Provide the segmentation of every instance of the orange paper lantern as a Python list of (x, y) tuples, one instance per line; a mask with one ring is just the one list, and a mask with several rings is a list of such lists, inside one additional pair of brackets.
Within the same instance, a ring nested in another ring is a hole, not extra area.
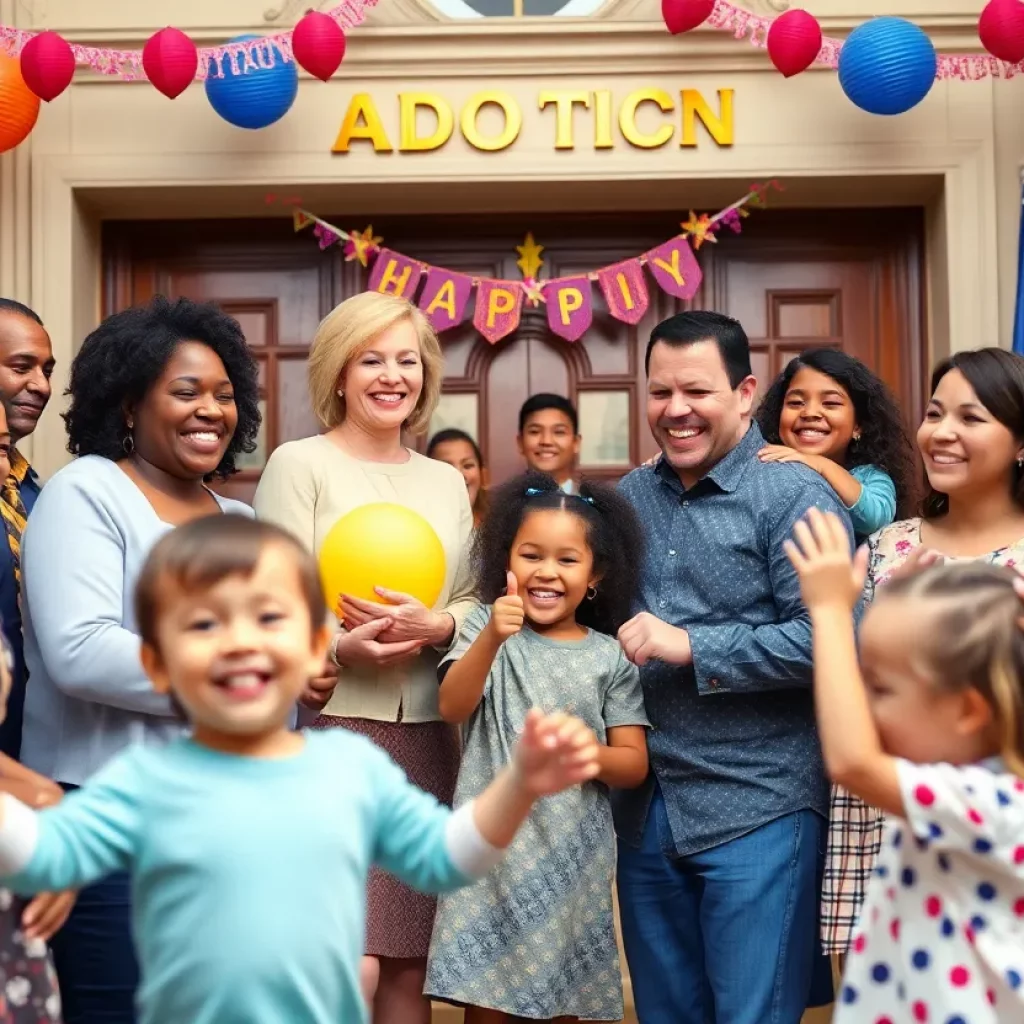
[(27, 86), (23, 79), (19, 60), (0, 52), (0, 152), (5, 152), (18, 146), (31, 132), (37, 120), (41, 101)]

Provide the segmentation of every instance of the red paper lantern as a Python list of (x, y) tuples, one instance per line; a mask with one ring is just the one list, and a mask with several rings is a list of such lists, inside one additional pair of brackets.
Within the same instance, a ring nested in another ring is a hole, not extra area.
[(981, 13), (978, 24), (978, 31), (980, 40), (987, 51), (999, 59), (1015, 64), (1024, 60), (1024, 5), (1018, 0), (990, 0)]
[(195, 78), (198, 65), (198, 53), (195, 45), (185, 33), (173, 27), (167, 27), (153, 34), (146, 43), (142, 52), (143, 67), (148, 78), (157, 90), (172, 100), (182, 93)]
[(774, 19), (767, 34), (767, 51), (774, 66), (787, 78), (802, 72), (813, 63), (822, 46), (822, 32), (817, 19), (802, 9), (790, 9)]
[(333, 18), (321, 12), (309, 11), (295, 26), (292, 36), (292, 49), (296, 60), (307, 72), (326, 83), (338, 68), (345, 54), (346, 42), (344, 32)]
[(36, 122), (40, 107), (40, 98), (25, 84), (18, 59), (9, 56), (0, 49), (0, 153), (13, 149), (29, 135)]
[(679, 34), (694, 29), (703, 23), (711, 14), (715, 5), (715, 0), (662, 0), (662, 14), (666, 25), (672, 34)]
[(71, 83), (75, 69), (75, 60), (70, 44), (57, 33), (46, 31), (32, 37), (23, 47), (21, 55), (21, 70), (26, 83), (33, 93), (48, 102), (60, 95)]

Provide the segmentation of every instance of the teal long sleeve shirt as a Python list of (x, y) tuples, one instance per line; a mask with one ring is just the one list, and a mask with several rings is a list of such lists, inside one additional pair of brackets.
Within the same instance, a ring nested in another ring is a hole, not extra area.
[(0, 864), (12, 874), (8, 883), (21, 893), (79, 888), (119, 869), (133, 873), (133, 925), (143, 978), (137, 996), (141, 1024), (285, 1024), (356, 1024), (368, 1018), (357, 978), (365, 931), (366, 876), (376, 864), (418, 890), (438, 892), (464, 885), (491, 866), (496, 852), (481, 840), (470, 815), (452, 812), (413, 786), (385, 753), (360, 736), (340, 729), (308, 734), (303, 751), (285, 759), (256, 759), (221, 754), (184, 739), (163, 748), (132, 747), (57, 807), (37, 814), (7, 796), (0, 836)]

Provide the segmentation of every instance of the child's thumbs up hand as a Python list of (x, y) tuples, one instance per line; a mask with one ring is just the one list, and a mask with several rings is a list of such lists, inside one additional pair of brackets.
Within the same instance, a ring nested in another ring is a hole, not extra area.
[(498, 638), (502, 641), (519, 632), (523, 625), (525, 616), (523, 600), (518, 594), (518, 583), (514, 574), (510, 570), (507, 574), (507, 586), (505, 595), (497, 599), (492, 609), (491, 625)]

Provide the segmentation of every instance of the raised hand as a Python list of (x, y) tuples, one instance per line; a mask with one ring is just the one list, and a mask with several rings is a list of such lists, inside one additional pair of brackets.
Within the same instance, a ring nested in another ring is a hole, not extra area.
[(794, 538), (784, 542), (785, 551), (798, 575), (804, 603), (810, 611), (830, 606), (852, 611), (862, 594), (867, 571), (868, 551), (863, 547), (851, 559), (848, 535), (840, 519), (833, 513), (824, 513), (812, 507), (805, 517), (794, 526)]
[(514, 574), (510, 570), (507, 574), (507, 585), (506, 594), (496, 600), (493, 606), (490, 625), (496, 635), (502, 642), (522, 630), (525, 618), (524, 604), (522, 598), (518, 594), (518, 583)]
[(527, 715), (523, 731), (513, 754), (513, 770), (522, 788), (532, 797), (541, 797), (554, 794), (596, 777), (600, 769), (598, 741), (593, 731), (579, 719), (563, 713), (546, 715), (534, 708)]

